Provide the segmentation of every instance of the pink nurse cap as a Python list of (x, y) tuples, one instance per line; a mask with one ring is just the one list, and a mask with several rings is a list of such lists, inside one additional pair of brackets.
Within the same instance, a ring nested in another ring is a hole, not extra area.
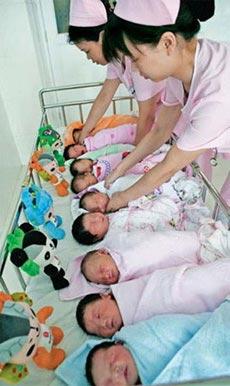
[(69, 21), (69, 25), (79, 27), (93, 27), (101, 25), (107, 23), (107, 15), (106, 10), (103, 4), (100, 0), (71, 0), (70, 11)]
[(174, 24), (176, 20), (179, 11), (180, 5), (180, 0), (119, 0), (113, 12), (119, 17), (125, 20), (142, 25), (157, 26), (167, 25)]

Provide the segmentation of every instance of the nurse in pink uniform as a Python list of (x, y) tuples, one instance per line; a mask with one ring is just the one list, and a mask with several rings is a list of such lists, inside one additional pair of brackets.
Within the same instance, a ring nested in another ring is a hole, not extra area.
[(88, 59), (98, 64), (107, 65), (107, 76), (103, 86), (94, 103), (91, 109), (80, 136), (80, 144), (95, 126), (99, 119), (103, 116), (120, 84), (123, 83), (131, 95), (137, 100), (139, 111), (139, 117), (137, 125), (137, 133), (135, 143), (137, 144), (151, 128), (155, 120), (155, 114), (160, 103), (165, 84), (165, 81), (154, 82), (141, 76), (138, 71), (133, 65), (130, 57), (123, 57), (121, 62), (115, 61), (108, 63), (103, 55), (102, 48), (102, 38), (104, 29), (111, 12), (108, 0), (71, 0), (69, 27), (69, 41), (75, 44), (77, 48), (86, 53)]
[[(106, 188), (131, 167), (166, 142), (179, 119), (184, 121), (185, 127), (176, 143), (168, 153), (164, 160), (154, 167), (131, 187), (123, 192), (115, 193), (110, 200), (108, 210), (116, 210), (127, 205), (128, 202), (148, 193), (166, 181), (179, 170), (208, 151), (223, 153), (227, 159), (230, 151), (230, 46), (206, 39), (197, 39), (196, 35), (200, 28), (199, 20), (205, 20), (212, 16), (214, 9), (214, 1), (174, 0), (119, 0), (115, 9), (114, 14), (105, 29), (103, 44), (104, 55), (108, 61), (117, 56), (121, 49), (124, 54), (130, 56), (142, 75), (156, 81), (167, 79), (163, 103), (154, 130), (149, 132), (133, 152), (120, 163), (115, 171), (106, 178)], [(222, 194), (228, 202), (229, 186), (229, 177)], [(115, 40), (115, 31), (121, 31)], [(226, 161), (226, 169), (229, 170), (229, 161)]]

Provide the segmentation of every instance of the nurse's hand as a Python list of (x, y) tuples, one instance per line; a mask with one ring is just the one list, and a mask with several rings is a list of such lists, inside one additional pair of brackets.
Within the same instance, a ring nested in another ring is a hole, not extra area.
[(105, 178), (104, 185), (106, 189), (109, 189), (112, 184), (120, 177), (123, 175), (119, 170), (118, 167), (114, 170)]
[(129, 200), (127, 200), (125, 192), (117, 192), (113, 194), (110, 199), (106, 209), (106, 212), (114, 212), (120, 209), (120, 208), (127, 207), (128, 205)]
[(84, 144), (84, 140), (87, 136), (88, 134), (85, 130), (84, 132), (84, 127), (81, 131), (79, 138), (78, 143), (83, 145)]

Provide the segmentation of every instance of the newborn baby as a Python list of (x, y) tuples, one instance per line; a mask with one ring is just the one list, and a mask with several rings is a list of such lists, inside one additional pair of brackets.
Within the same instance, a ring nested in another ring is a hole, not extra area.
[[(175, 202), (182, 201), (187, 203), (190, 205), (195, 204), (201, 196), (202, 192), (202, 186), (199, 180), (192, 177), (187, 177), (185, 173), (181, 171), (179, 171), (167, 182), (163, 184), (158, 188), (154, 189), (153, 193), (153, 197), (158, 197), (163, 195), (172, 198)], [(109, 200), (109, 195), (96, 190), (94, 191), (89, 191), (83, 194), (83, 195), (79, 201), (79, 208), (85, 209), (86, 211), (93, 212), (97, 212), (105, 213)]]
[(82, 259), (80, 267), (80, 272), (88, 282), (97, 284), (110, 285), (118, 282), (130, 280), (152, 272), (157, 269), (168, 268), (166, 267), (181, 265), (188, 263), (195, 264), (202, 264), (211, 262), (223, 257), (228, 258), (230, 254), (230, 232), (223, 226), (219, 223), (212, 222), (206, 225), (209, 229), (209, 233), (204, 236), (203, 228), (200, 235), (196, 232), (183, 231), (183, 237), (179, 231), (149, 232), (133, 233), (127, 240), (125, 235), (118, 235), (117, 242), (107, 243), (101, 248), (88, 252)]
[(165, 196), (150, 200), (146, 198), (147, 202), (143, 205), (139, 200), (133, 201), (130, 207), (121, 209), (117, 212), (106, 215), (100, 212), (84, 213), (76, 218), (72, 226), (72, 233), (74, 238), (81, 244), (90, 245), (102, 240), (108, 231), (115, 236), (118, 231), (130, 232), (135, 230), (142, 229), (151, 231), (171, 229), (181, 229), (181, 215), (180, 204), (177, 204), (171, 199)]
[[(115, 236), (118, 231), (131, 232), (138, 229), (154, 231), (175, 229), (180, 230), (197, 230), (205, 219), (210, 218), (210, 210), (198, 199), (194, 206), (182, 201), (178, 198), (174, 200), (166, 195), (161, 195), (157, 196), (153, 195), (144, 196), (134, 201), (130, 201), (128, 208), (122, 208), (117, 212), (106, 215), (97, 211), (89, 213), (83, 213), (74, 220), (72, 227), (72, 233), (74, 238), (81, 244), (90, 245), (102, 240), (108, 232)], [(104, 211), (104, 207), (109, 198), (101, 195), (102, 199), (102, 208)]]
[[(75, 176), (72, 181), (71, 188), (74, 193), (78, 193), (83, 190), (92, 185), (100, 181), (102, 181), (109, 175), (111, 171), (115, 169), (120, 162), (130, 153), (128, 152), (119, 152), (121, 153), (112, 154), (102, 157), (95, 161), (88, 159), (79, 159), (73, 161), (70, 167), (70, 172)], [(127, 171), (126, 174), (141, 174), (146, 173), (155, 165), (163, 160), (166, 154), (170, 147), (169, 145), (163, 145), (158, 151), (153, 154), (148, 156), (143, 160)]]
[[(136, 132), (136, 124), (126, 124), (114, 128), (108, 129), (103, 130), (93, 136), (89, 136), (85, 138), (83, 145), (78, 144), (74, 144), (68, 145), (65, 149), (64, 156), (66, 160), (73, 158), (77, 158), (83, 154), (87, 152), (96, 150), (103, 147), (107, 145), (118, 144), (132, 144), (135, 142)], [(74, 138), (77, 143), (79, 137), (78, 130)]]

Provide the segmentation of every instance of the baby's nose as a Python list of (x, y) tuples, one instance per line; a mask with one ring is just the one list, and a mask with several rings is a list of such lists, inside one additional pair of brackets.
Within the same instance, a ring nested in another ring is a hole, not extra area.
[(111, 320), (106, 317), (106, 318), (103, 319), (102, 324), (103, 322), (103, 327), (111, 329), (110, 328), (112, 327)]
[(125, 368), (123, 363), (117, 362), (114, 365), (113, 370), (114, 378), (117, 380), (123, 376), (124, 374)]

